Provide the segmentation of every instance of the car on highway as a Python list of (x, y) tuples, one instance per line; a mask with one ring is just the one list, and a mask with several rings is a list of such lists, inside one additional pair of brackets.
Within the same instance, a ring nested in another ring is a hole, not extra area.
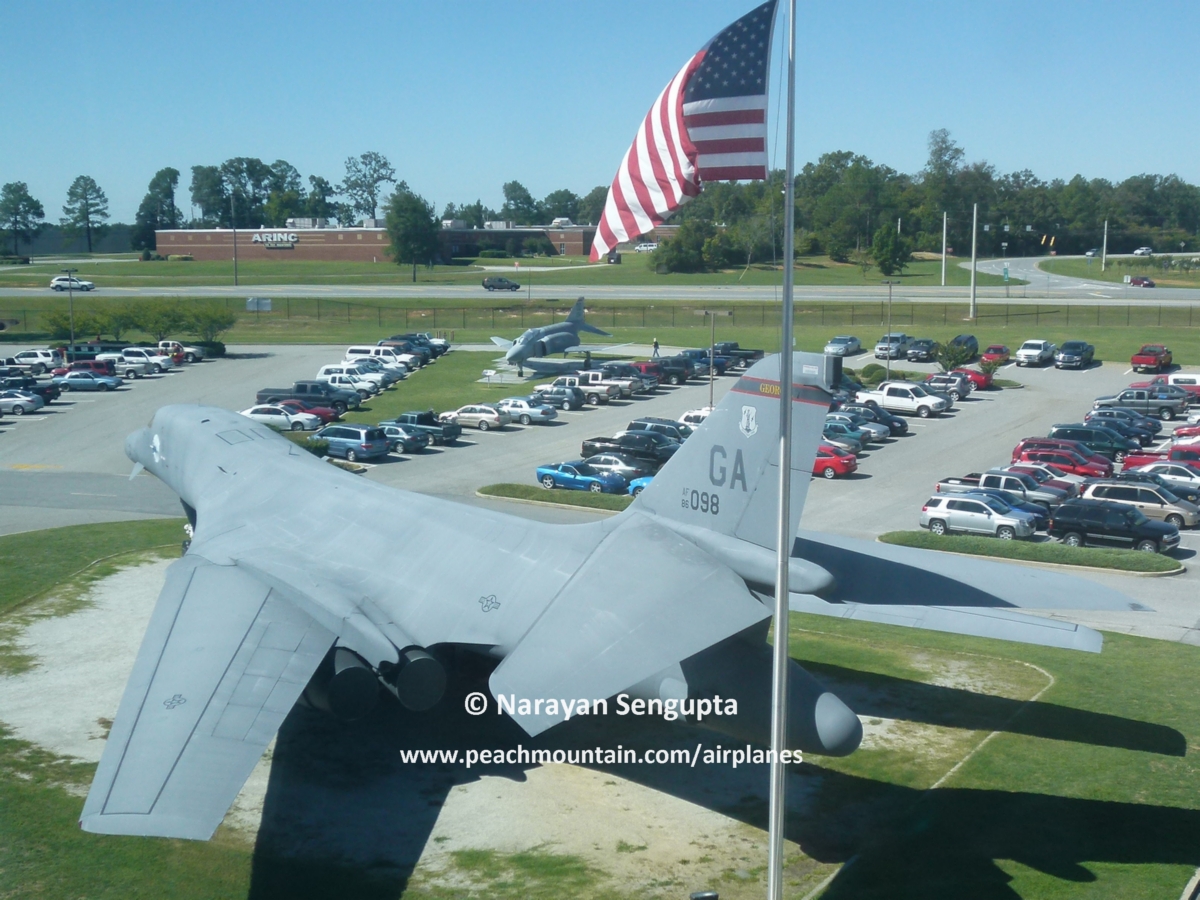
[(62, 391), (112, 391), (124, 385), (125, 381), (117, 376), (103, 375), (88, 371), (79, 370), (69, 372), (65, 375), (52, 378), (50, 383), (56, 386)]
[(295, 413), (290, 411), (281, 406), (271, 405), (257, 405), (241, 411), (241, 415), (280, 431), (315, 431), (323, 424), (318, 416), (305, 412)]
[(905, 359), (912, 340), (908, 335), (901, 332), (893, 332), (884, 335), (877, 341), (874, 350), (874, 358), (879, 359)]
[(504, 277), (498, 276), (491, 276), (483, 278), (482, 285), (488, 291), (502, 290), (515, 291), (520, 289), (521, 285)]
[(341, 457), (350, 462), (385, 457), (390, 451), (390, 443), (383, 430), (376, 426), (346, 423), (327, 425), (315, 433), (312, 437), (328, 442), (328, 455), (332, 457)]
[(628, 481), (619, 475), (601, 471), (586, 464), (582, 460), (538, 466), (536, 470), (536, 479), (547, 489), (561, 488), (573, 490), (583, 490), (595, 493), (625, 493), (628, 487)]
[(581, 409), (586, 403), (586, 396), (580, 388), (565, 386), (546, 386), (534, 392), (531, 396), (536, 402), (556, 407), (564, 411), (572, 411)]
[(539, 401), (536, 396), (531, 396), (505, 398), (494, 404), (497, 410), (508, 413), (510, 421), (516, 421), (523, 425), (538, 424), (545, 424), (557, 419), (557, 413), (552, 405)]
[(1150, 246), (1143, 246), (1133, 251), (1133, 255), (1141, 257), (1144, 256), (1152, 256), (1154, 251)]
[(1131, 358), (1131, 366), (1135, 372), (1144, 372), (1149, 371), (1162, 372), (1173, 364), (1173, 355), (1170, 349), (1161, 344), (1144, 344)]
[(1123, 504), (1106, 501), (1077, 499), (1061, 505), (1051, 518), (1048, 533), (1068, 546), (1104, 546), (1135, 549), (1140, 551), (1166, 553), (1178, 546), (1180, 540), (1179, 529), (1164, 522), (1152, 521), (1138, 510)]
[(485, 431), (502, 428), (511, 423), (512, 419), (507, 412), (485, 404), (472, 404), (461, 407), (457, 410), (444, 412), (438, 415), (439, 421), (446, 423), (455, 423), (464, 428), (473, 427), (481, 431)]
[(1032, 515), (1022, 512), (993, 497), (975, 493), (938, 495), (931, 497), (922, 505), (919, 522), (920, 526), (940, 535), (956, 532), (990, 535), (1005, 540), (1030, 538), (1035, 532), (1035, 520)]
[(52, 278), (50, 282), (50, 286), (53, 290), (58, 291), (76, 290), (81, 291), (91, 291), (95, 289), (94, 282), (79, 279), (71, 275), (59, 275)]
[(861, 342), (856, 336), (840, 335), (830, 339), (824, 347), (824, 354), (843, 357), (857, 354), (862, 351)]
[(20, 416), (41, 410), (46, 404), (41, 397), (25, 391), (13, 390), (0, 391), (0, 414)]
[(1101, 254), (1101, 248), (1091, 248), (1084, 253), (1085, 257), (1089, 258), (1093, 258)]
[(612, 453), (596, 454), (587, 458), (582, 462), (600, 471), (607, 472), (619, 475), (629, 481), (646, 476), (653, 475), (657, 466), (647, 461), (626, 454)]
[(1070, 368), (1084, 369), (1091, 365), (1094, 359), (1095, 350), (1094, 346), (1083, 341), (1072, 340), (1063, 343), (1058, 349), (1054, 356), (1054, 364), (1057, 369)]
[(825, 442), (818, 445), (813, 465), (812, 474), (829, 480), (851, 474), (857, 470), (857, 459), (855, 455), (835, 445)]
[(935, 341), (931, 339), (916, 339), (910, 344), (906, 353), (906, 358), (908, 361), (931, 362), (936, 360), (941, 346)]
[(432, 441), (428, 434), (409, 428), (391, 423), (381, 423), (379, 426), (387, 438), (392, 452), (413, 453), (422, 452)]
[(281, 407), (292, 413), (307, 413), (318, 417), (324, 425), (340, 419), (340, 415), (336, 409), (302, 400), (294, 399), (288, 399), (273, 405)]
[(1151, 277), (1138, 275), (1140, 276), (1132, 276), (1129, 283), (1131, 287), (1137, 287), (1152, 288), (1156, 287), (1156, 284)]
[(1040, 366), (1052, 363), (1057, 349), (1056, 345), (1049, 341), (1037, 339), (1032, 339), (1024, 342), (1015, 354), (1015, 362), (1018, 367), (1023, 367), (1036, 365)]

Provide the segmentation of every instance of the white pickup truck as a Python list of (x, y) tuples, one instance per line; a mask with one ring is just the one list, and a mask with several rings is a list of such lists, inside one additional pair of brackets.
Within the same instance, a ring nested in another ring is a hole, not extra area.
[[(379, 384), (366, 380), (355, 374), (349, 372), (345, 367), (331, 366), (325, 366), (318, 373), (314, 380), (332, 385), (339, 388), (356, 392), (364, 401), (380, 391)], [(334, 372), (335, 369), (340, 371)]]
[(118, 371), (126, 373), (133, 371), (137, 375), (151, 373), (158, 374), (175, 367), (172, 357), (162, 355), (157, 348), (127, 347), (119, 352), (105, 353), (100, 354), (95, 358), (100, 361), (112, 360)]
[(590, 385), (615, 385), (619, 390), (621, 397), (631, 397), (634, 393), (643, 390), (643, 384), (640, 379), (615, 375), (610, 375), (600, 370), (585, 370), (578, 373), (585, 391)]
[(855, 394), (857, 402), (880, 408), (893, 413), (914, 414), (922, 418), (939, 415), (949, 407), (947, 401), (928, 392), (920, 384), (900, 381), (883, 381), (876, 390), (859, 391)]
[(621, 388), (615, 383), (585, 379), (582, 376), (588, 373), (581, 373), (577, 375), (567, 375), (561, 376), (549, 384), (538, 385), (534, 391), (540, 391), (563, 387), (572, 387), (580, 389), (584, 394), (587, 402), (593, 405), (598, 405), (620, 397), (622, 393)]
[(206, 358), (205, 351), (201, 348), (184, 344), (173, 340), (163, 340), (158, 342), (158, 349), (161, 354), (173, 357), (181, 354), (185, 362), (190, 363), (198, 362)]

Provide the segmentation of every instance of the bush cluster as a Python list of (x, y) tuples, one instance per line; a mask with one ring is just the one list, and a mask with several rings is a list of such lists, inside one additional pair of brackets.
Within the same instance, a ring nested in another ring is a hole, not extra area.
[[(218, 336), (232, 328), (237, 323), (237, 314), (219, 302), (183, 306), (178, 301), (162, 298), (111, 303), (99, 308), (80, 310), (74, 315), (74, 330), (77, 338), (94, 335), (98, 338), (108, 335), (119, 342), (127, 332), (135, 331), (154, 336), (155, 340), (163, 340), (177, 334), (190, 334), (198, 337), (202, 346), (220, 346), (220, 355), (224, 355), (224, 346), (216, 340)], [(43, 323), (54, 340), (69, 339), (71, 332), (69, 312), (56, 310), (44, 316)]]

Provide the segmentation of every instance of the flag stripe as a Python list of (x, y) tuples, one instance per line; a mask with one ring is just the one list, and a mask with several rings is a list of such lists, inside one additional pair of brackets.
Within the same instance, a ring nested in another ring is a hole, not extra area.
[(739, 167), (704, 168), (698, 169), (702, 179), (709, 182), (720, 181), (751, 180), (765, 180), (767, 176), (766, 166), (743, 166)]
[(699, 127), (718, 125), (765, 124), (765, 111), (760, 109), (747, 109), (689, 114), (684, 113), (684, 120), (689, 129)]
[(706, 156), (714, 154), (731, 153), (754, 152), (765, 154), (765, 140), (759, 136), (749, 138), (730, 138), (718, 140), (698, 141), (696, 146), (702, 160)]

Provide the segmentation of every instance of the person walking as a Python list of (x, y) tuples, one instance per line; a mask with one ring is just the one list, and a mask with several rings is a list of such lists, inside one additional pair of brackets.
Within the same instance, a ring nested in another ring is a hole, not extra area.
[(660, 357), (660, 352), (659, 343), (655, 337), (652, 345), (653, 349), (652, 358), (656, 359)]

